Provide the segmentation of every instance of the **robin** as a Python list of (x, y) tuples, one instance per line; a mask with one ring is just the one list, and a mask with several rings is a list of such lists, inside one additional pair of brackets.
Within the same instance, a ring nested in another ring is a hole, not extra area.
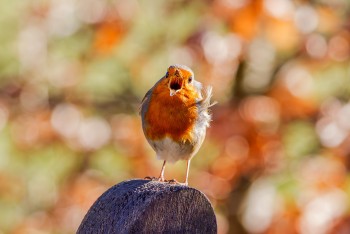
[(173, 65), (168, 68), (166, 73), (146, 94), (142, 101), (140, 113), (141, 114), (143, 131), (147, 140), (156, 153), (158, 158), (164, 161), (158, 181), (164, 181), (164, 173), (166, 162), (174, 163), (179, 160), (186, 160), (187, 164), (185, 185), (188, 185), (188, 180), (190, 161), (197, 152), (202, 144), (206, 134), (206, 130), (211, 120), (211, 116), (208, 109), (214, 104), (209, 103), (212, 96), (212, 87), (210, 86), (203, 88), (201, 83), (194, 80), (194, 74), (192, 70), (186, 66), (182, 65)]

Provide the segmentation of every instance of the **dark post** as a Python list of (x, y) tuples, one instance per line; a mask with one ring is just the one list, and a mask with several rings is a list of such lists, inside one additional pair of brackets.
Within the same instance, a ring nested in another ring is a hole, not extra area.
[(217, 233), (217, 227), (215, 215), (212, 207), (206, 196), (196, 189), (181, 185), (145, 180), (136, 179), (123, 182), (112, 187), (97, 199), (84, 218), (77, 232), (78, 234), (87, 233), (171, 233)]

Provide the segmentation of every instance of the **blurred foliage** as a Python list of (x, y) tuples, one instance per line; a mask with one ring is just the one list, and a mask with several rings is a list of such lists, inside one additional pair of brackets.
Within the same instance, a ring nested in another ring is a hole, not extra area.
[[(220, 233), (350, 233), (350, 159), (350, 41), (349, 0), (255, 0), (215, 0), (199, 1), (172, 0), (168, 1), (123, 0), (51, 0), (29, 1), (11, 0), (0, 9), (0, 168), (0, 233), (74, 233), (91, 204), (109, 187), (124, 180), (158, 175), (161, 165), (143, 137), (138, 109), (140, 101), (147, 90), (163, 75), (170, 64), (181, 63), (193, 68), (197, 80), (214, 87), (214, 99), (220, 102), (212, 108), (213, 121), (204, 144), (193, 162), (190, 174), (190, 185), (204, 192), (210, 199), (215, 209)], [(181, 180), (185, 175), (185, 163), (179, 162), (167, 168), (166, 177)]]

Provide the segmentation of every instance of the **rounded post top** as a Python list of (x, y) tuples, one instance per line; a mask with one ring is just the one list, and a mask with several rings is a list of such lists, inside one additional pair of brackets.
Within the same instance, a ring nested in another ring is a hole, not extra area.
[(76, 233), (165, 233), (169, 232), (174, 233), (217, 233), (217, 227), (215, 215), (212, 207), (206, 196), (198, 190), (187, 186), (169, 183), (139, 179), (135, 179), (122, 182), (113, 186), (98, 198), (89, 210)]

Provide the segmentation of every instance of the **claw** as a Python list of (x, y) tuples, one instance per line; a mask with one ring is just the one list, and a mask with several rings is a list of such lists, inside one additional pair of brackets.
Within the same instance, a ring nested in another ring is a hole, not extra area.
[(154, 181), (165, 182), (165, 180), (164, 179), (160, 177), (159, 178), (157, 177), (153, 177), (147, 176), (143, 178), (146, 180)]
[(154, 181), (159, 179), (155, 177), (153, 177), (148, 176), (144, 177), (145, 180), (149, 180)]
[(165, 182), (172, 184), (179, 184), (179, 183), (176, 179), (172, 179), (170, 180), (166, 180)]
[(166, 180), (164, 181), (171, 184), (175, 184), (187, 186), (189, 185), (186, 183), (181, 183), (176, 180), (176, 179), (172, 179), (170, 180)]

